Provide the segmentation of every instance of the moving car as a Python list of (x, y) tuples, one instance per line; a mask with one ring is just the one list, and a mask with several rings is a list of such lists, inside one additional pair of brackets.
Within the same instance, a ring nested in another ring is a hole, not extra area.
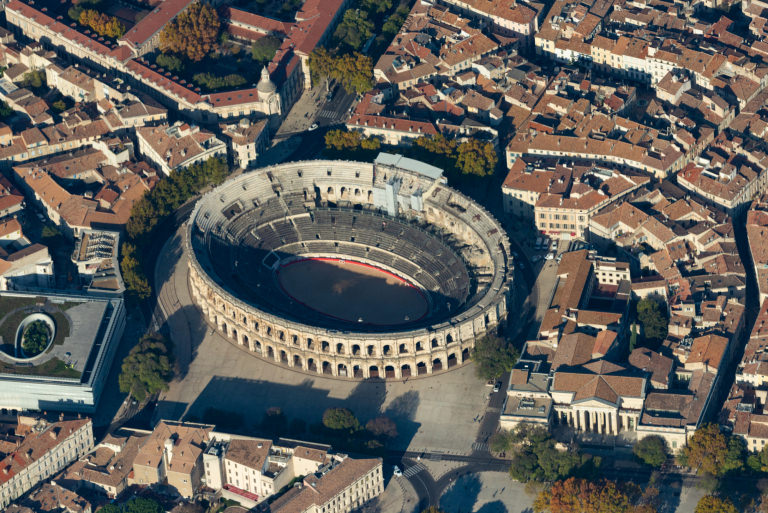
[(394, 465), (393, 468), (393, 475), (396, 476), (402, 476), (402, 472), (398, 465)]
[(317, 123), (313, 123), (309, 128), (308, 130), (311, 131), (316, 130), (318, 128), (318, 124)]

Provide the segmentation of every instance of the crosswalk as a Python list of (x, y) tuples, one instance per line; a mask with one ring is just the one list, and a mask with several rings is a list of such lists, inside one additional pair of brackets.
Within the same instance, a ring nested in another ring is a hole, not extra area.
[(344, 116), (345, 112), (339, 112), (338, 110), (329, 108), (325, 108), (318, 112), (316, 117), (320, 117), (333, 120), (339, 119)]
[(403, 474), (404, 477), (409, 478), (415, 475), (424, 470), (426, 470), (426, 468), (423, 464), (419, 463), (417, 463), (404, 471)]
[(487, 443), (474, 442), (472, 445), (472, 448), (474, 451), (487, 452), (489, 451), (489, 444)]

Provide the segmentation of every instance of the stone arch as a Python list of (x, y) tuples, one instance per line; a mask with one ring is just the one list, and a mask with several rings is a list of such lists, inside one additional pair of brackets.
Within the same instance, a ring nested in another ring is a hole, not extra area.
[(242, 336), (242, 345), (246, 346), (247, 348), (249, 345), (249, 340), (250, 342), (248, 335), (244, 334)]
[(325, 360), (323, 360), (321, 366), (322, 373), (330, 375), (333, 374), (332, 367), (331, 363)]
[(307, 361), (307, 370), (314, 372), (317, 372), (317, 367), (316, 362), (313, 358), (309, 358)]
[(231, 338), (233, 338), (238, 344), (239, 342), (237, 329), (233, 328), (231, 330)]
[(363, 372), (360, 366), (358, 365), (354, 365), (353, 368), (353, 377), (356, 378), (363, 378)]
[(303, 362), (301, 356), (297, 354), (296, 354), (294, 355), (293, 356), (293, 366), (296, 367), (302, 368), (303, 366)]
[(226, 322), (222, 322), (221, 326), (221, 330), (225, 336), (229, 336), (229, 332), (227, 323)]
[(450, 333), (446, 335), (446, 345), (453, 343), (454, 341), (452, 334), (450, 334)]
[(385, 378), (389, 379), (394, 378), (395, 378), (395, 370), (394, 366), (388, 364), (385, 368)]
[(375, 346), (373, 345), (368, 345), (367, 348), (367, 355), (370, 356), (375, 356)]
[(428, 373), (427, 367), (426, 363), (422, 361), (423, 362), (418, 362), (416, 367), (417, 369), (417, 375), (423, 375)]
[(415, 345), (415, 351), (418, 352), (424, 350), (424, 346), (422, 341), (417, 341)]
[(448, 357), (447, 364), (447, 368), (451, 368), (457, 365), (458, 361), (455, 353), (451, 353)]
[(330, 343), (327, 341), (323, 340), (321, 343), (321, 351), (325, 353), (331, 352), (330, 351)]
[(306, 341), (306, 346), (307, 350), (314, 350), (314, 343), (312, 338), (307, 338)]
[(347, 377), (348, 373), (347, 369), (347, 365), (343, 363), (339, 363), (337, 366), (337, 375), (343, 377)]
[(392, 350), (390, 345), (387, 344), (382, 347), (382, 351), (384, 356), (389, 356), (392, 354)]
[(462, 351), (461, 356), (461, 360), (462, 362), (466, 362), (470, 357), (470, 352), (468, 348), (464, 348)]
[(406, 344), (404, 343), (400, 343), (398, 349), (398, 354), (406, 354), (408, 353), (408, 349)]
[(267, 348), (267, 357), (271, 359), (274, 359), (275, 357), (275, 352), (273, 347), (268, 345)]
[(432, 349), (439, 347), (439, 343), (436, 337), (431, 340), (431, 348), (434, 348)]
[(361, 350), (360, 345), (356, 344), (355, 343), (352, 347), (352, 355), (355, 356), (359, 356)]
[(370, 378), (374, 378), (379, 377), (379, 370), (377, 366), (372, 364), (369, 368), (369, 376)]
[(284, 364), (288, 364), (289, 363), (288, 356), (287, 352), (285, 350), (281, 350), (280, 353), (280, 362)]
[(411, 367), (409, 364), (405, 364), (401, 366), (401, 376), (404, 377), (410, 377), (411, 375)]
[(438, 371), (442, 370), (443, 366), (442, 361), (440, 358), (435, 358), (432, 363), (433, 372), (434, 371)]
[(336, 346), (336, 354), (343, 355), (345, 354), (345, 348), (343, 343), (337, 343)]
[(254, 351), (258, 353), (261, 353), (262, 351), (262, 345), (260, 341), (256, 340), (254, 346)]

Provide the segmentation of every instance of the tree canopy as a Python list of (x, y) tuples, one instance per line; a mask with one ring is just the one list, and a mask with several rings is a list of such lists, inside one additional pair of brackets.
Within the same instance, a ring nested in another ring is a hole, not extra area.
[(666, 305), (657, 298), (649, 297), (639, 301), (637, 304), (637, 317), (643, 328), (643, 335), (646, 343), (652, 347), (658, 345), (666, 338), (668, 327), (668, 317), (666, 309)]
[(498, 161), (498, 157), (492, 144), (487, 142), (483, 142), (477, 139), (471, 138), (457, 146), (456, 164), (457, 168), (463, 173), (483, 177), (493, 174), (495, 168)]
[(653, 467), (660, 467), (667, 460), (668, 456), (667, 448), (665, 440), (658, 436), (654, 435), (645, 437), (634, 445), (633, 450), (635, 456), (643, 462)]
[[(110, 16), (93, 9), (82, 9), (79, 14), (78, 21), (81, 25), (89, 27), (101, 36), (104, 36), (116, 39), (122, 36), (125, 32), (125, 26), (114, 16)], [(76, 7), (71, 8), (76, 10)]]
[(554, 441), (547, 430), (538, 426), (534, 427), (521, 423), (514, 432), (510, 440), (510, 445), (517, 444), (511, 448), (512, 456), (510, 474), (514, 479), (522, 482), (535, 481), (552, 481), (570, 476), (581, 463), (581, 456), (578, 450), (562, 451), (558, 450)]
[(366, 423), (366, 429), (373, 435), (377, 437), (392, 438), (396, 438), (398, 434), (397, 428), (395, 422), (391, 419), (385, 416), (381, 416), (370, 420)]
[(695, 513), (738, 513), (739, 510), (736, 507), (728, 498), (722, 498), (712, 495), (706, 495), (699, 500), (695, 509)]
[(322, 421), (324, 426), (329, 429), (340, 431), (346, 431), (353, 433), (360, 430), (360, 422), (351, 411), (345, 408), (329, 408), (324, 411)]
[(163, 513), (164, 511), (163, 507), (157, 502), (151, 499), (139, 497), (134, 497), (127, 502), (119, 505), (117, 504), (107, 504), (97, 511), (100, 513)]
[(373, 63), (370, 57), (357, 52), (349, 54), (334, 55), (323, 47), (317, 47), (311, 52), (309, 61), (311, 78), (314, 83), (324, 80), (337, 80), (349, 92), (361, 94), (371, 90), (374, 86), (373, 73)]
[(163, 28), (160, 34), (160, 45), (163, 50), (183, 55), (195, 62), (199, 62), (217, 48), (218, 37), (221, 24), (216, 10), (208, 4), (197, 1), (191, 5)]
[(233, 88), (241, 86), (248, 81), (241, 75), (237, 74), (231, 74), (223, 76), (219, 76), (209, 73), (198, 73), (193, 76), (193, 81), (197, 84), (210, 90), (215, 90), (227, 88)]
[(184, 68), (184, 64), (182, 60), (178, 57), (171, 54), (161, 53), (156, 57), (155, 63), (166, 70), (173, 72), (181, 72)]
[(694, 468), (700, 473), (709, 474), (716, 477), (720, 477), (732, 471), (742, 469), (745, 446), (742, 438), (738, 436), (727, 435), (722, 432), (717, 424), (706, 424), (697, 430), (684, 447), (679, 457), (681, 463), (689, 467)]
[(147, 396), (167, 389), (169, 382), (173, 375), (173, 371), (167, 341), (161, 334), (150, 333), (143, 336), (138, 343), (123, 360), (119, 382), (120, 391), (129, 394), (138, 401), (143, 401)]
[(271, 35), (267, 35), (254, 42), (250, 50), (252, 59), (261, 63), (265, 63), (271, 61), (274, 57), (282, 42), (276, 37)]
[(487, 335), (476, 342), (473, 354), (473, 359), (475, 362), (477, 375), (484, 380), (495, 379), (499, 377), (505, 372), (509, 371), (513, 368), (519, 357), (519, 353), (507, 342), (502, 338), (492, 335)]
[(46, 347), (50, 339), (51, 333), (47, 324), (41, 320), (30, 322), (25, 328), (22, 337), (22, 348), (28, 357), (34, 356), (40, 354)]
[(550, 488), (541, 492), (534, 501), (534, 512), (540, 513), (655, 513), (656, 509), (650, 504), (644, 502), (638, 487), (631, 484), (625, 484), (621, 485), (613, 481), (605, 480), (590, 480), (574, 478), (554, 482)]
[(5, 101), (1, 100), (0, 101), (0, 119), (4, 119), (11, 116), (14, 112), (13, 108), (10, 107)]
[(368, 39), (373, 35), (374, 25), (368, 18), (366, 10), (350, 8), (344, 14), (342, 20), (338, 25), (334, 33), (334, 39), (340, 43), (348, 46), (354, 50), (360, 50)]

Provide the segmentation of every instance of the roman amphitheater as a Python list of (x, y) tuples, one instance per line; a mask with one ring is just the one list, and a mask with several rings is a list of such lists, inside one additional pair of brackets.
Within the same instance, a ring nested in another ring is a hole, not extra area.
[(298, 370), (349, 379), (381, 378), (396, 379), (429, 374), (463, 364), (469, 357), (476, 340), (504, 320), (513, 270), (507, 236), (495, 219), (479, 205), (446, 185), (441, 169), (396, 155), (381, 153), (374, 163), (323, 160), (291, 163), (250, 171), (226, 182), (199, 199), (186, 229), (185, 246), (189, 258), (192, 297), (212, 326), (254, 355)]

